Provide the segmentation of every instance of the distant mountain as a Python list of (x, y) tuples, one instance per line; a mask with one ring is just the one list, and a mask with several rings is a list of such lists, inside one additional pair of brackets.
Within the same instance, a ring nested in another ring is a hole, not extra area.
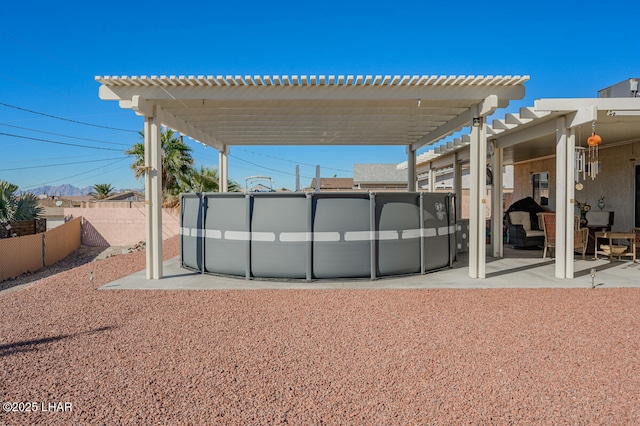
[(78, 188), (72, 185), (68, 184), (56, 186), (50, 186), (46, 185), (35, 188), (29, 191), (35, 195), (45, 194), (49, 196), (84, 196), (89, 194), (93, 190), (92, 186), (88, 186), (84, 188)]
[[(45, 194), (49, 196), (85, 196), (93, 191), (93, 186), (88, 186), (84, 188), (79, 188), (69, 184), (65, 184), (57, 186), (49, 186), (47, 185), (38, 187), (28, 191), (29, 192), (35, 195)], [(111, 194), (115, 194), (127, 191), (135, 191), (143, 193), (144, 189), (132, 189), (114, 189)]]

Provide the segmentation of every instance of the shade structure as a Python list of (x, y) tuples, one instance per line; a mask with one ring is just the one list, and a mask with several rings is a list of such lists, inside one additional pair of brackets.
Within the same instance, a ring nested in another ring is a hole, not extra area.
[[(101, 84), (99, 92), (100, 99), (119, 101), (120, 106), (144, 116), (150, 130), (145, 135), (151, 146), (159, 143), (159, 123), (221, 151), (221, 176), (226, 176), (226, 155), (232, 145), (405, 145), (411, 162), (417, 149), (435, 142), (473, 123), (477, 131), (474, 136), (480, 159), (485, 151), (486, 135), (483, 118), (498, 108), (506, 107), (510, 101), (523, 98), (525, 93), (524, 85), (529, 76), (336, 75), (213, 76), (104, 76), (95, 78)], [(151, 214), (158, 206), (157, 182), (158, 154), (152, 156), (147, 163), (148, 179), (147, 219), (160, 216)], [(158, 242), (148, 246), (152, 252), (149, 262), (161, 263), (161, 243), (157, 235), (153, 235), (159, 227), (155, 223), (148, 227), (148, 239)], [(479, 218), (484, 207), (480, 199), (482, 185), (471, 192), (476, 194)], [(409, 176), (409, 190), (415, 189), (415, 176)], [(160, 278), (161, 270), (146, 274), (151, 278)], [(469, 275), (483, 277), (482, 269)], [(471, 229), (480, 224), (471, 220)], [(415, 167), (408, 170), (415, 175)]]

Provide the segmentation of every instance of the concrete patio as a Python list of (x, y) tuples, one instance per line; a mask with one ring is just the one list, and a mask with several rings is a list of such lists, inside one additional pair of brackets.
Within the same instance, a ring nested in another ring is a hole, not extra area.
[(593, 281), (597, 288), (640, 287), (640, 263), (627, 260), (615, 260), (611, 262), (607, 259), (594, 260), (592, 255), (587, 255), (586, 260), (582, 260), (580, 255), (575, 257), (575, 279), (559, 279), (554, 277), (555, 262), (553, 258), (542, 259), (542, 250), (516, 250), (505, 246), (505, 258), (486, 257), (486, 279), (473, 279), (468, 276), (468, 253), (461, 253), (453, 268), (422, 275), (416, 275), (386, 278), (375, 280), (327, 280), (308, 282), (297, 280), (282, 281), (278, 280), (249, 280), (195, 273), (181, 268), (177, 257), (164, 262), (164, 277), (159, 280), (146, 280), (144, 270), (112, 282), (99, 288), (105, 290), (244, 290), (267, 289), (427, 289), (452, 288), (464, 289), (475, 288), (590, 288), (592, 284), (591, 269), (596, 268), (596, 275)]

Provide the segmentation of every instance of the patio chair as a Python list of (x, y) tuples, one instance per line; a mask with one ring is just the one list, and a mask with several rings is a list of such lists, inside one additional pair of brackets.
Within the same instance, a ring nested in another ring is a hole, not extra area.
[[(542, 212), (544, 213), (538, 213), (539, 221), (543, 230), (545, 235), (545, 239), (543, 253), (543, 258), (546, 258), (547, 249), (551, 249), (555, 250), (556, 244), (556, 217), (555, 213)], [(581, 252), (583, 260), (586, 258), (586, 252), (588, 240), (588, 228), (580, 228), (580, 217), (574, 214), (574, 240), (573, 245), (574, 251)]]
[(538, 222), (538, 218), (535, 214), (545, 211), (531, 197), (527, 197), (512, 204), (507, 210), (505, 214), (505, 224), (507, 232), (507, 243), (516, 248), (538, 248), (544, 245), (544, 234)]
[(547, 249), (551, 249), (555, 250), (556, 230), (556, 222), (555, 213), (542, 212), (544, 213), (538, 213), (539, 223), (544, 233), (543, 258), (546, 258)]
[(580, 251), (582, 255), (582, 259), (585, 260), (585, 256), (587, 248), (588, 242), (588, 238), (589, 230), (586, 226), (585, 228), (580, 227), (580, 218), (578, 215), (574, 215), (574, 251)]
[(630, 232), (635, 233), (636, 248), (636, 252), (638, 252), (640, 249), (640, 227), (633, 227)]

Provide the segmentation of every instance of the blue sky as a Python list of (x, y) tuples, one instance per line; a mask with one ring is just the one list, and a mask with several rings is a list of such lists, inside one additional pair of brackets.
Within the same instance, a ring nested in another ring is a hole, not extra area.
[[(200, 5), (162, 1), (148, 2), (112, 1), (107, 3), (70, 1), (55, 2), (26, 0), (3, 3), (3, 25), (0, 30), (0, 177), (26, 189), (43, 184), (56, 185), (68, 183), (81, 187), (108, 182), (119, 188), (143, 187), (134, 179), (123, 151), (139, 140), (143, 119), (116, 104), (99, 100), (96, 75), (256, 75), (312, 74), (529, 75), (526, 98), (495, 114), (498, 118), (523, 106), (532, 106), (535, 99), (550, 97), (596, 97), (598, 90), (631, 77), (640, 77), (640, 58), (638, 54), (637, 13), (640, 9), (635, 2), (436, 2), (251, 2), (204, 2)], [(398, 163), (407, 158), (403, 147), (232, 147), (229, 176), (243, 185), (246, 175), (271, 175), (277, 187), (295, 188), (295, 163), (301, 164), (302, 184), (307, 186), (315, 172), (311, 164), (321, 164), (324, 176), (350, 177), (354, 163)], [(215, 150), (190, 141), (197, 164), (217, 165), (218, 156)], [(80, 124), (28, 112), (23, 109), (91, 124)], [(33, 139), (91, 146), (95, 149), (37, 141)]]

